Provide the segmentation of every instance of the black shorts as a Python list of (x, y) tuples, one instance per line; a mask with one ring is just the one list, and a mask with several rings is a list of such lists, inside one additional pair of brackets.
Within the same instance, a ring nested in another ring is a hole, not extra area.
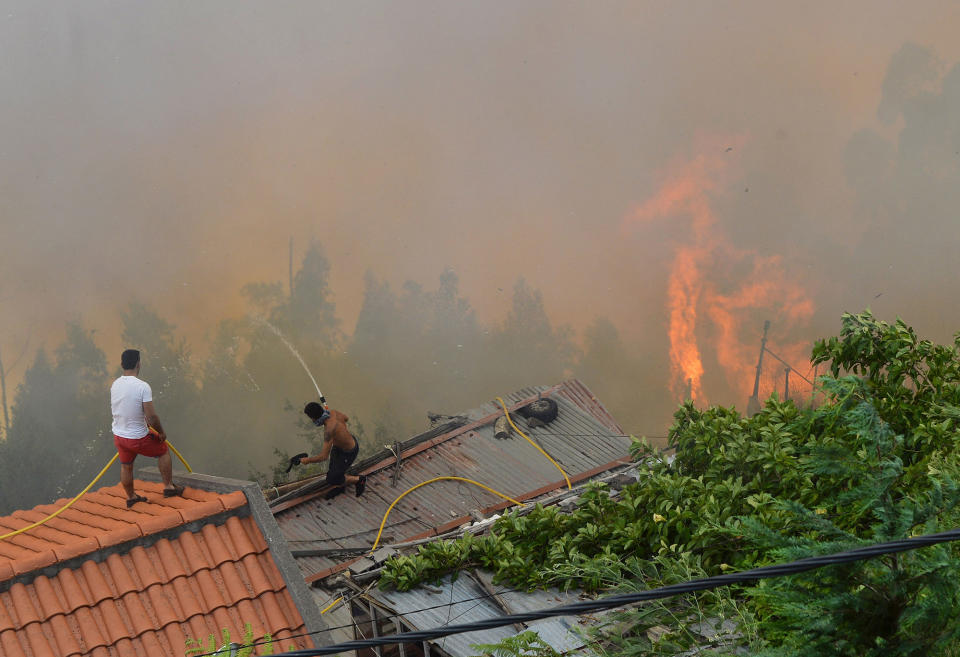
[(359, 442), (354, 436), (355, 448), (349, 451), (344, 451), (336, 446), (332, 447), (329, 458), (329, 466), (326, 478), (326, 483), (330, 485), (339, 486), (344, 485), (346, 471), (356, 458), (359, 452)]

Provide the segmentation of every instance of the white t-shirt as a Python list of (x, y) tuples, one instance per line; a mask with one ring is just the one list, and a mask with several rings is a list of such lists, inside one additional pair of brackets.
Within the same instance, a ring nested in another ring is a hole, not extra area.
[(115, 435), (123, 438), (138, 439), (145, 437), (149, 433), (143, 409), (143, 402), (152, 402), (152, 391), (149, 384), (131, 375), (124, 375), (115, 380), (111, 388), (111, 405), (113, 417), (112, 431)]

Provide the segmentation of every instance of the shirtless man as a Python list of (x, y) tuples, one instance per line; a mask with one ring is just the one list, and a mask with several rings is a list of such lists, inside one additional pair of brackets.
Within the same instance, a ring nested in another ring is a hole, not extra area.
[(330, 462), (325, 483), (335, 487), (326, 495), (327, 500), (343, 492), (346, 484), (355, 484), (356, 496), (361, 496), (365, 490), (366, 476), (347, 475), (346, 471), (359, 453), (359, 443), (346, 427), (349, 418), (343, 413), (332, 409), (328, 410), (316, 402), (310, 402), (304, 407), (304, 412), (316, 426), (324, 428), (324, 441), (320, 453), (312, 457), (304, 457), (299, 460), (299, 464), (319, 463), (329, 458)]

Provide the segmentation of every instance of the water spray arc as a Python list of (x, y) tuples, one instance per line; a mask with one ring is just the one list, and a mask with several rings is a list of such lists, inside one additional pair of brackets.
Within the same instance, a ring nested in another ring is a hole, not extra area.
[(300, 363), (313, 384), (318, 394), (321, 403), (326, 407), (326, 401), (315, 379), (301, 355), (291, 342), (286, 338), (278, 328), (263, 318), (256, 318), (256, 321), (262, 324), (271, 330), (283, 343)]

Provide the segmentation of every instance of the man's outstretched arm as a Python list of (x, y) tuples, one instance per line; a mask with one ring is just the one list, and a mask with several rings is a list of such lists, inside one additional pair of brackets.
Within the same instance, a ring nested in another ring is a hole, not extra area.
[(303, 464), (317, 463), (328, 460), (332, 445), (332, 441), (325, 440), (322, 449), (316, 456), (308, 457), (301, 459), (300, 463)]

